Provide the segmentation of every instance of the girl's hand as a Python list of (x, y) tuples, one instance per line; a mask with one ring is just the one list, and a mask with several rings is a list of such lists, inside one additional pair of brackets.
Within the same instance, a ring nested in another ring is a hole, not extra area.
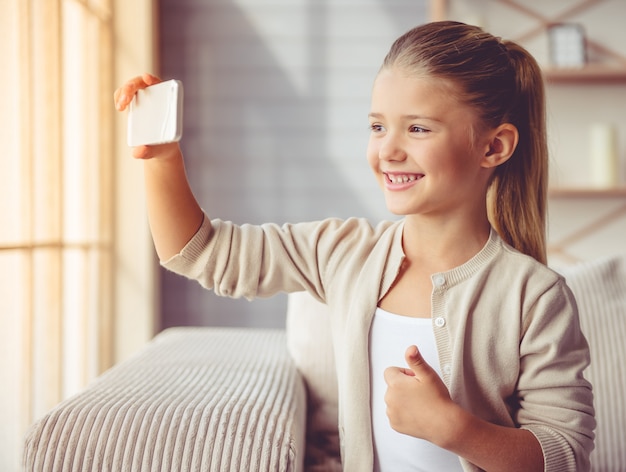
[[(132, 78), (114, 92), (114, 103), (117, 110), (121, 112), (127, 109), (138, 90), (163, 82), (160, 78), (145, 72), (143, 75)], [(158, 157), (165, 157), (179, 154), (179, 147), (178, 143), (169, 143), (165, 144), (152, 146), (140, 146), (133, 148), (132, 154), (134, 158), (143, 159), (150, 159)]]
[(447, 388), (436, 372), (425, 362), (416, 346), (411, 346), (406, 350), (405, 357), (409, 368), (391, 367), (386, 369), (384, 375), (388, 387), (385, 397), (385, 401), (387, 405), (387, 414), (392, 428), (401, 433), (427, 440), (443, 447), (454, 434), (455, 418), (459, 408), (451, 399)]

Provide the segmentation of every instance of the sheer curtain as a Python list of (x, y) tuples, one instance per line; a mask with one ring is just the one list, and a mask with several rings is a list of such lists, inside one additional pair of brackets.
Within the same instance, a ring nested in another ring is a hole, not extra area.
[(124, 305), (115, 299), (120, 247), (125, 244), (116, 239), (118, 220), (116, 205), (119, 186), (116, 182), (118, 143), (112, 96), (116, 61), (114, 51), (123, 47), (123, 40), (114, 37), (116, 29), (113, 14), (116, 0), (0, 0), (0, 57), (2, 61), (0, 84), (3, 95), (0, 117), (0, 143), (2, 150), (0, 180), (0, 360), (0, 470), (19, 470), (23, 433), (30, 423), (60, 401), (77, 391), (116, 360), (115, 311)]

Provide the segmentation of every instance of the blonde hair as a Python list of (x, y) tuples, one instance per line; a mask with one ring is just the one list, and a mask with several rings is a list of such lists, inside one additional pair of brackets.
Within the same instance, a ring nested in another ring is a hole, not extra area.
[(540, 69), (536, 61), (524, 48), (513, 42), (501, 40), (477, 27), (450, 21), (443, 21), (424, 24), (412, 29), (396, 40), (385, 58), (381, 69), (397, 67), (409, 73), (446, 80), (455, 85), (458, 91), (458, 98), (475, 109), (483, 126), (492, 129), (503, 123), (512, 123), (519, 131), (519, 142), (511, 158), (496, 168), (489, 184), (486, 201), (490, 223), (505, 241), (518, 250), (546, 264), (546, 211), (548, 167), (544, 85)]

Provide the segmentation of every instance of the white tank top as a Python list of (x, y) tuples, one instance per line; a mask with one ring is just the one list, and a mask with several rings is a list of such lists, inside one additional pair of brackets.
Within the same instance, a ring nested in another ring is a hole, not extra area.
[(396, 315), (377, 308), (371, 328), (369, 353), (370, 359), (372, 424), (375, 462), (374, 472), (437, 471), (453, 472), (462, 470), (458, 456), (427, 441), (399, 433), (391, 428), (386, 412), (384, 397), (387, 387), (383, 376), (385, 368), (393, 366), (407, 367), (404, 354), (409, 345), (416, 345), (427, 363), (441, 375), (435, 341), (430, 318), (415, 318)]

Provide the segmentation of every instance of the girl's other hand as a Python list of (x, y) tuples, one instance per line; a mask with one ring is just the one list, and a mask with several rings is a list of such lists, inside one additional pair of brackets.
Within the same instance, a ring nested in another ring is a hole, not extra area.
[(455, 414), (458, 408), (453, 402), (445, 385), (435, 370), (425, 362), (416, 346), (411, 346), (404, 352), (408, 368), (392, 367), (386, 369), (384, 375), (388, 387), (385, 397), (387, 412), (391, 427), (398, 432), (427, 440), (441, 446), (445, 444), (454, 429), (448, 426), (455, 423)]
[[(114, 103), (117, 110), (121, 112), (127, 109), (134, 97), (137, 91), (162, 82), (160, 78), (145, 72), (140, 76), (132, 78), (114, 92)], [(179, 147), (178, 142), (151, 146), (138, 146), (133, 148), (132, 155), (138, 159), (150, 159), (158, 157), (164, 157), (179, 154)]]

